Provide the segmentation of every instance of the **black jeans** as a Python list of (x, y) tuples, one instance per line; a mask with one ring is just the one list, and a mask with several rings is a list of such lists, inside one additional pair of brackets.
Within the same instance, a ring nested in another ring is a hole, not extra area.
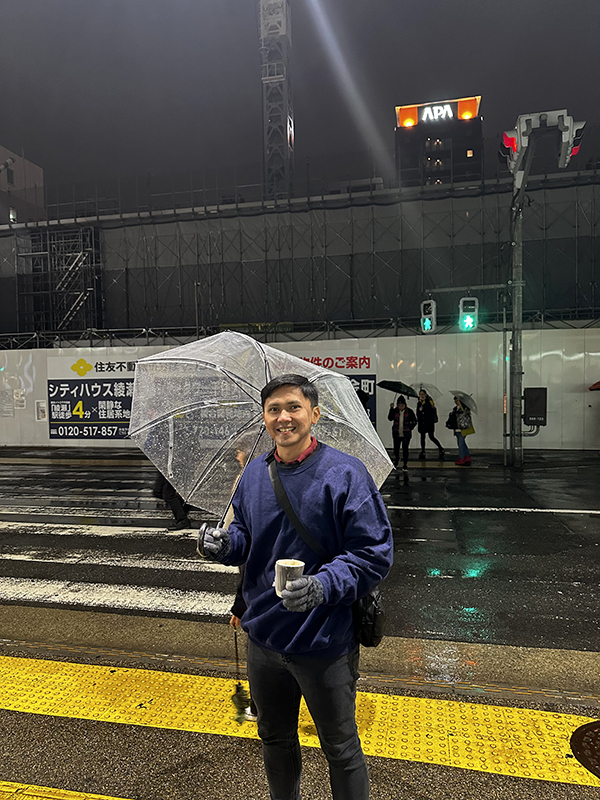
[(434, 430), (427, 431), (420, 431), (421, 443), (421, 451), (425, 453), (426, 440), (427, 435), (431, 441), (437, 446), (440, 452), (444, 450), (442, 444), (437, 439), (434, 434)]
[(183, 500), (166, 478), (159, 472), (158, 472), (153, 489), (154, 496), (158, 498), (162, 498), (167, 505), (171, 510), (177, 522), (180, 522), (188, 518), (184, 506)]
[(258, 713), (258, 731), (262, 742), (264, 762), (272, 800), (300, 800), (301, 753), (298, 732), (298, 720), (300, 701), (303, 695), (317, 730), (321, 746), (328, 760), (333, 800), (368, 800), (369, 794), (368, 772), (357, 729), (355, 716), (356, 682), (358, 678), (358, 646), (352, 653), (333, 659), (310, 656), (288, 656), (265, 649), (249, 641), (247, 658), (248, 676)]
[(406, 467), (409, 459), (409, 446), (411, 438), (411, 433), (406, 431), (404, 433), (402, 438), (397, 432), (393, 431), (394, 463), (397, 466), (399, 462), (400, 445), (402, 446), (403, 466)]

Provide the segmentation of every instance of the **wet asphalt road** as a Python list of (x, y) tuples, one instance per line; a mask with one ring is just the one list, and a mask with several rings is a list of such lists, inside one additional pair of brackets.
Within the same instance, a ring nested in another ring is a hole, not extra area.
[[(394, 472), (381, 488), (395, 535), (395, 564), (385, 587), (390, 636), (519, 646), (598, 651), (600, 516), (577, 512), (598, 510), (600, 467), (591, 456), (583, 466), (575, 458), (541, 462), (517, 477), (500, 467), (498, 455), (486, 455), (475, 461), (486, 468), (464, 469), (412, 463), (409, 475)], [(44, 463), (43, 457), (17, 464), (0, 463), (0, 601), (111, 610), (110, 591), (91, 598), (86, 587), (141, 587), (151, 598), (136, 610), (135, 593), (123, 591), (118, 610), (209, 621), (224, 620), (237, 580), (235, 571), (216, 572), (201, 568), (190, 533), (166, 534), (173, 517), (151, 494), (154, 469), (129, 450), (122, 452), (120, 462), (111, 451), (101, 451), (95, 464)], [(545, 513), (527, 513), (527, 509), (564, 509)], [(39, 592), (39, 582), (52, 582), (47, 592)], [(191, 592), (206, 601), (189, 602)], [(56, 453), (72, 460), (73, 451)], [(61, 587), (52, 595), (51, 586)]]
[[(394, 530), (395, 565), (385, 587), (390, 636), (401, 642), (439, 640), (441, 661), (456, 656), (451, 644), (465, 642), (495, 652), (499, 645), (552, 649), (561, 669), (576, 649), (591, 655), (590, 691), (600, 694), (600, 679), (594, 684), (594, 655), (600, 650), (598, 633), (600, 516), (572, 511), (597, 511), (600, 469), (593, 454), (546, 454), (537, 459), (526, 473), (516, 477), (501, 468), (499, 454), (480, 454), (471, 470), (412, 463), (408, 477), (393, 472), (382, 490)], [(81, 616), (81, 624), (94, 629), (112, 619), (126, 631), (137, 614), (148, 630), (154, 625), (168, 631), (182, 620), (223, 623), (237, 579), (234, 571), (201, 570), (190, 535), (165, 533), (172, 516), (151, 496), (153, 469), (134, 452), (0, 452), (0, 610), (30, 606), (21, 619), (51, 619), (56, 608), (114, 612)], [(264, 800), (267, 796), (259, 743), (255, 741), (0, 710), (0, 779), (144, 800), (226, 800)], [(596, 788), (499, 776), (462, 769), (369, 757), (373, 800), (514, 800), (591, 800), (599, 795)], [(4, 641), (1, 654), (160, 669), (159, 663), (85, 651), (69, 647), (53, 651)], [(599, 706), (563, 705), (549, 698), (541, 704), (521, 694), (482, 696), (480, 688), (464, 688), (459, 696), (438, 686), (450, 698), (486, 702), (596, 716)], [(326, 800), (330, 795), (322, 752), (304, 748), (303, 800)], [(206, 674), (207, 669), (178, 661), (173, 670)], [(11, 638), (36, 640), (36, 630), (32, 624)], [(382, 689), (428, 697), (427, 688)], [(443, 663), (439, 672), (451, 674), (452, 663)], [(555, 509), (541, 513), (508, 509)]]

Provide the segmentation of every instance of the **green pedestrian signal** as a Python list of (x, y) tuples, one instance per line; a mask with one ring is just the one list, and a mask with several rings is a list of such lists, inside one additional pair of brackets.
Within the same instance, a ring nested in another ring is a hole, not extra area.
[(436, 328), (436, 301), (430, 299), (422, 302), (421, 305), (421, 313), (420, 322), (422, 333), (432, 333)]
[(469, 297), (464, 297), (460, 299), (459, 308), (459, 327), (461, 331), (473, 331), (477, 329), (478, 325), (478, 314), (479, 302), (477, 298)]

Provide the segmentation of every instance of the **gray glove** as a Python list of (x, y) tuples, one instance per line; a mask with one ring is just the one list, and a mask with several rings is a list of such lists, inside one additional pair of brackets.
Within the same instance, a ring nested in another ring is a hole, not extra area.
[(213, 560), (220, 561), (224, 560), (231, 551), (231, 539), (229, 534), (225, 529), (221, 528), (216, 529), (204, 524), (199, 531), (199, 550), (200, 554)]
[(282, 593), (282, 598), (284, 606), (287, 610), (295, 612), (306, 612), (316, 607), (324, 602), (324, 590), (322, 582), (316, 576), (304, 576), (292, 581), (287, 581), (286, 586)]

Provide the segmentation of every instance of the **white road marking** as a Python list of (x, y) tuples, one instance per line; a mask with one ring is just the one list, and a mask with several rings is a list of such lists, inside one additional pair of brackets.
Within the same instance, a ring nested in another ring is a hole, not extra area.
[(89, 583), (54, 580), (44, 580), (13, 578), (0, 578), (0, 602), (17, 602), (55, 603), (62, 606), (77, 605), (102, 609), (155, 612), (182, 614), (213, 615), (228, 615), (235, 595), (198, 591), (183, 591), (178, 589)]
[(62, 517), (66, 516), (95, 518), (100, 517), (136, 518), (161, 519), (173, 519), (173, 515), (168, 511), (157, 509), (126, 509), (115, 507), (63, 506), (5, 506), (0, 503), (0, 513), (17, 517), (22, 515), (37, 516), (51, 516)]
[(43, 522), (22, 522), (16, 521), (0, 521), (0, 533), (5, 532), (25, 533), (29, 535), (84, 536), (121, 538), (162, 537), (172, 537), (184, 539), (195, 538), (193, 531), (190, 536), (189, 530), (179, 531), (174, 531), (161, 528), (152, 528), (73, 524), (68, 523), (62, 524)]
[(173, 571), (174, 570), (239, 574), (238, 568), (224, 565), (202, 559), (198, 556), (184, 559), (166, 555), (159, 555), (148, 557), (141, 554), (137, 555), (119, 555), (108, 552), (93, 553), (89, 551), (66, 551), (57, 558), (51, 557), (41, 549), (10, 553), (6, 552), (0, 553), (0, 561), (26, 561), (46, 564), (91, 566), (98, 567), (139, 568), (153, 570)]
[(438, 511), (442, 512), (457, 511), (480, 512), (499, 512), (522, 513), (564, 514), (585, 515), (600, 515), (600, 510), (579, 510), (555, 508), (528, 508), (506, 507), (446, 507), (434, 506), (430, 507), (426, 506), (387, 506), (388, 510), (417, 511)]

